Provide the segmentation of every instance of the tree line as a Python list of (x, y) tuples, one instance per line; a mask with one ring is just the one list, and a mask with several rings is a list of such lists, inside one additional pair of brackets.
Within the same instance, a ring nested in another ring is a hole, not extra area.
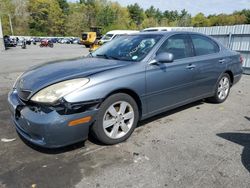
[(90, 26), (99, 26), (103, 28), (102, 32), (104, 33), (110, 30), (119, 29), (132, 29), (139, 30), (147, 27), (166, 26), (186, 26), (184, 27), (192, 26), (194, 27), (230, 25), (241, 24), (250, 24), (250, 9), (246, 9), (229, 14), (215, 14), (206, 16), (202, 13), (192, 16), (188, 11), (184, 9), (180, 11), (161, 10), (152, 6), (145, 10), (136, 3), (125, 7), (116, 2), (112, 2), (105, 0), (80, 0), (74, 3), (66, 0), (0, 0), (0, 14), (2, 21), (4, 35), (10, 35), (11, 31), (9, 22), (12, 21), (14, 35), (50, 36), (80, 36), (82, 32), (89, 31)]

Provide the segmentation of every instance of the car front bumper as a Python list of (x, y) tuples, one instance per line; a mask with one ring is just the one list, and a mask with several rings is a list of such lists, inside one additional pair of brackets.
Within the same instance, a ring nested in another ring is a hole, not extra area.
[[(82, 112), (68, 115), (62, 115), (58, 113), (54, 110), (47, 113), (42, 111), (33, 111), (30, 107), (20, 100), (15, 89), (8, 94), (8, 100), (9, 106), (11, 113), (11, 118), (18, 133), (24, 138), (33, 144), (48, 148), (56, 148), (66, 146), (87, 139), (90, 125), (92, 124), (95, 118), (96, 112), (97, 114), (97, 109)], [(81, 123), (74, 126), (69, 126), (69, 122), (82, 118), (87, 117), (91, 115), (91, 120), (86, 123)]]

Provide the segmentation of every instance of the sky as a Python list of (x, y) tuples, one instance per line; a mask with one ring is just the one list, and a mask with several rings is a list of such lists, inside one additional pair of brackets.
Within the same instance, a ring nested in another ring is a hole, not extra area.
[[(200, 12), (204, 13), (206, 15), (212, 14), (227, 13), (231, 13), (235, 11), (235, 10), (250, 9), (250, 0), (110, 0), (112, 1), (116, 1), (120, 3), (122, 5), (126, 6), (130, 4), (138, 3), (139, 5), (145, 9), (149, 8), (152, 5), (157, 8), (158, 8), (162, 11), (169, 10), (176, 10), (181, 11), (179, 10), (186, 9), (190, 14), (194, 15)], [(73, 2), (79, 1), (77, 0), (67, 0)]]

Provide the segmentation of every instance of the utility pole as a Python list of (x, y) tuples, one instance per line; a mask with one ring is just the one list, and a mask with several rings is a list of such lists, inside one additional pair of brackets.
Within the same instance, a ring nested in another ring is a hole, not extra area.
[(12, 23), (11, 16), (12, 15), (8, 14), (10, 27), (12, 36), (14, 36), (13, 28)]
[(0, 18), (0, 52), (4, 50), (5, 50), (4, 42), (3, 37), (2, 24), (1, 19), (1, 15)]

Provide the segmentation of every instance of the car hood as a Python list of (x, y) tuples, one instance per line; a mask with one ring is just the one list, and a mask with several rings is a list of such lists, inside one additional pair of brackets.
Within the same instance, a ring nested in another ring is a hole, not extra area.
[(97, 58), (82, 58), (80, 59), (70, 60), (64, 61), (52, 62), (33, 67), (24, 73), (18, 80), (16, 84), (16, 89), (24, 91), (30, 91), (32, 94), (43, 88), (49, 85), (62, 81), (76, 78), (85, 77), (101, 72), (129, 65), (132, 63), (125, 61), (121, 61), (105, 59)]

